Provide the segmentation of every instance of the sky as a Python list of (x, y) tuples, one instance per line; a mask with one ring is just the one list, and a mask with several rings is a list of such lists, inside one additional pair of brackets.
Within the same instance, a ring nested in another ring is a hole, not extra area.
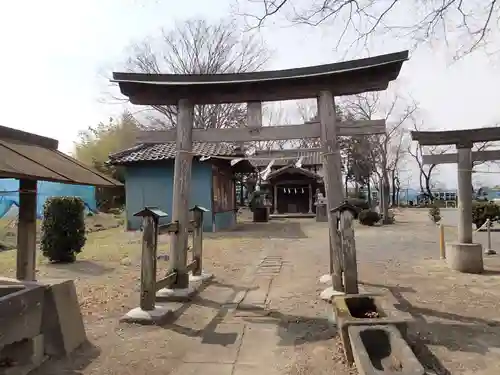
[[(0, 124), (58, 139), (62, 151), (70, 153), (79, 131), (85, 129), (120, 113), (123, 107), (109, 99), (110, 88), (105, 76), (111, 71), (122, 67), (131, 44), (173, 26), (174, 22), (189, 18), (204, 18), (212, 22), (227, 16), (235, 4), (228, 0), (209, 1), (205, 0), (71, 0), (17, 0), (0, 3), (0, 45), (3, 57), (0, 61)], [(450, 53), (442, 46), (425, 46), (412, 53), (410, 60), (405, 63), (400, 76), (391, 89), (414, 99), (419, 103), (425, 127), (434, 130), (475, 128), (500, 123), (500, 107), (497, 102), (500, 83), (500, 65), (495, 58), (479, 52), (452, 64)], [(273, 53), (267, 69), (280, 69), (334, 62), (345, 58), (341, 52), (334, 52), (336, 28), (330, 25), (315, 28), (303, 26), (285, 27), (278, 21), (258, 32)], [(381, 37), (370, 49), (371, 55), (394, 52), (412, 47), (404, 41)], [(439, 182), (450, 188), (456, 186), (456, 166), (448, 165), (439, 168)], [(480, 180), (488, 184), (496, 184), (500, 174), (478, 174)], [(407, 182), (415, 186), (417, 174), (413, 165), (408, 164)], [(367, 57), (361, 52), (358, 57)]]

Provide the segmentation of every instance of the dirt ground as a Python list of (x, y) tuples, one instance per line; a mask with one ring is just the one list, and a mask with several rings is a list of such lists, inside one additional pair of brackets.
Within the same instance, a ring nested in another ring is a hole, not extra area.
[[(331, 308), (317, 298), (324, 286), (317, 281), (328, 269), (328, 232), (326, 224), (305, 220), (277, 220), (269, 223), (240, 225), (237, 230), (205, 235), (204, 268), (217, 278), (189, 304), (177, 304), (176, 320), (162, 327), (146, 327), (119, 323), (119, 317), (138, 304), (138, 285), (140, 265), (140, 239), (137, 233), (125, 233), (117, 228), (90, 234), (88, 242), (77, 263), (63, 266), (39, 265), (39, 275), (48, 277), (75, 278), (90, 343), (67, 360), (47, 362), (34, 375), (63, 374), (201, 374), (242, 375), (254, 373), (271, 374), (355, 374), (356, 370), (344, 362), (341, 345), (335, 329), (328, 319)], [(500, 368), (500, 314), (497, 309), (500, 291), (495, 288), (500, 282), (500, 255), (485, 258), (487, 272), (482, 275), (468, 275), (451, 272), (439, 258), (438, 229), (428, 220), (426, 210), (406, 210), (397, 213), (395, 225), (383, 227), (356, 227), (360, 285), (362, 290), (379, 292), (404, 315), (414, 317), (410, 335), (412, 347), (425, 366), (439, 374), (463, 374), (498, 375)], [(8, 255), (1, 253), (0, 270), (7, 271)], [(167, 252), (168, 238), (160, 238), (160, 255)], [(500, 233), (494, 233), (493, 244), (500, 251)], [(245, 303), (267, 309), (243, 310)], [(477, 240), (485, 244), (484, 233), (478, 233)], [(447, 230), (448, 240), (453, 240), (454, 230)], [(165, 269), (165, 261), (160, 261), (159, 268)]]

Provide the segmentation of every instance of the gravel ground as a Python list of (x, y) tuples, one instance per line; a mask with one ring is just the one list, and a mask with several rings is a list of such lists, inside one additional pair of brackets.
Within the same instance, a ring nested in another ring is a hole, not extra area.
[[(99, 314), (86, 308), (85, 321), (91, 344), (67, 360), (49, 362), (34, 373), (38, 375), (59, 374), (174, 374), (178, 375), (199, 374), (243, 375), (252, 373), (275, 374), (353, 374), (357, 372), (344, 362), (341, 345), (336, 331), (328, 321), (329, 307), (317, 298), (324, 286), (318, 283), (318, 278), (328, 270), (327, 259), (328, 231), (325, 223), (316, 223), (312, 220), (277, 220), (267, 224), (247, 224), (234, 231), (207, 235), (204, 250), (205, 268), (216, 275), (216, 281), (200, 293), (192, 303), (181, 306), (177, 320), (163, 327), (143, 327), (117, 323), (119, 317), (138, 303), (137, 282), (139, 268), (135, 261), (129, 262), (112, 276), (102, 276), (84, 291), (79, 290), (79, 295), (99, 293), (98, 283), (121, 281), (114, 287), (116, 294), (103, 293), (98, 297), (92, 297), (93, 304), (103, 301)], [(394, 304), (399, 311), (415, 318), (410, 335), (412, 346), (425, 366), (440, 374), (463, 374), (498, 375), (500, 363), (500, 314), (496, 308), (500, 292), (495, 288), (500, 280), (500, 262), (493, 256), (486, 260), (488, 272), (483, 275), (467, 275), (450, 272), (439, 258), (437, 230), (422, 210), (397, 211), (397, 224), (385, 227), (356, 228), (360, 284), (364, 290), (384, 293), (387, 302)], [(249, 290), (244, 300), (264, 297), (269, 310), (244, 311), (235, 307), (243, 290)], [(500, 233), (494, 241), (500, 251)]]

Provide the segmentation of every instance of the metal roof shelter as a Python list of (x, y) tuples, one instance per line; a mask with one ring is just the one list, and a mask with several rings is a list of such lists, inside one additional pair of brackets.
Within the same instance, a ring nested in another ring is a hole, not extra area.
[(49, 181), (65, 183), (109, 187), (122, 186), (121, 183), (85, 165), (65, 154), (57, 150), (58, 144), (57, 140), (6, 127), (0, 125), (0, 178), (11, 178)]
[(199, 74), (185, 75), (130, 73), (114, 72), (112, 82), (118, 83), (122, 94), (128, 97), (131, 103), (141, 105), (177, 105), (180, 99), (187, 98), (197, 104), (213, 104), (257, 101), (261, 102), (313, 98), (322, 90), (328, 90), (335, 96), (356, 94), (369, 91), (378, 91), (386, 89), (390, 81), (396, 79), (404, 62), (408, 59), (408, 51), (400, 52), (344, 62), (276, 71), (265, 71), (249, 73), (219, 74)]
[(30, 281), (35, 280), (36, 256), (36, 214), (37, 184), (38, 180), (75, 184), (90, 185), (106, 187), (115, 187), (122, 186), (121, 183), (100, 173), (57, 150), (58, 144), (57, 140), (18, 130), (6, 127), (0, 125), (0, 178), (14, 178), (19, 179), (19, 213), (17, 243), (17, 260), (16, 275), (17, 279)]

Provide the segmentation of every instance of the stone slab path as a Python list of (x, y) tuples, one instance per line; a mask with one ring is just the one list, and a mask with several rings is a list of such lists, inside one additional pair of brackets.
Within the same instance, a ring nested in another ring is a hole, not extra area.
[[(60, 374), (105, 375), (147, 374), (204, 375), (286, 375), (308, 374), (313, 375), (345, 375), (357, 373), (344, 362), (341, 344), (334, 328), (327, 318), (330, 308), (316, 297), (324, 286), (318, 283), (318, 277), (326, 271), (328, 237), (313, 238), (316, 223), (312, 220), (298, 222), (274, 221), (268, 225), (248, 225), (240, 231), (207, 236), (204, 262), (206, 270), (215, 274), (216, 278), (189, 303), (172, 305), (176, 310), (176, 319), (162, 327), (138, 326), (120, 323), (118, 314), (86, 323), (86, 328), (92, 345), (67, 360), (49, 363), (33, 374), (38, 375)], [(123, 302), (123, 311), (136, 306), (138, 295), (133, 292), (130, 299)]]

